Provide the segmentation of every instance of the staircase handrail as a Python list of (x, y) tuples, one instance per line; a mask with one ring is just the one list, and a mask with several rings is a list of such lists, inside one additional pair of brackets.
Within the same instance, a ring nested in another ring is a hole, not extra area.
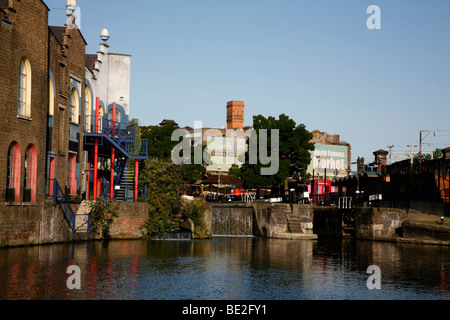
[(95, 131), (93, 123), (95, 124), (95, 116), (89, 116), (85, 116), (86, 120), (90, 118), (91, 126), (85, 126), (85, 134), (100, 134), (108, 137), (110, 141), (116, 144), (121, 148), (123, 148), (125, 152), (132, 156), (139, 156), (139, 157), (148, 155), (148, 139), (141, 139), (136, 137), (136, 131), (137, 125), (133, 124), (129, 125), (125, 130), (120, 128), (120, 122), (110, 120), (106, 117), (99, 118), (99, 128), (98, 132)]
[(64, 217), (68, 223), (70, 228), (74, 231), (76, 230), (76, 215), (72, 209), (70, 205), (66, 200), (66, 197), (63, 191), (56, 178), (54, 179), (49, 179), (49, 181), (53, 181), (53, 205), (56, 206), (58, 205), (63, 212), (64, 216)]

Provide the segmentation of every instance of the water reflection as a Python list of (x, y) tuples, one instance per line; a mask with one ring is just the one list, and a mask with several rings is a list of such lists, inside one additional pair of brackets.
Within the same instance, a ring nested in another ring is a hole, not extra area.
[[(418, 245), (351, 241), (294, 241), (254, 238), (219, 238), (209, 241), (189, 241), (157, 242), (135, 241), (99, 242), (72, 245), (68, 244), (26, 248), (0, 249), (0, 300), (28, 299), (71, 299), (182, 300), (252, 300), (367, 299), (450, 299), (450, 248)], [(369, 265), (378, 265), (382, 271), (382, 290), (368, 290), (366, 284), (368, 277), (366, 271)], [(81, 270), (81, 290), (69, 290), (65, 284), (69, 276), (66, 272), (69, 265), (78, 265)]]

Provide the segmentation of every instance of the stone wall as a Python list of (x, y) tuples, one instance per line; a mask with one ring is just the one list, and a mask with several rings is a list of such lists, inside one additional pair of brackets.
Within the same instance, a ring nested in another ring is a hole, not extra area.
[(403, 237), (408, 238), (431, 239), (435, 239), (445, 241), (450, 241), (450, 227), (443, 226), (436, 224), (423, 223), (408, 221), (404, 221), (402, 227), (403, 225)]
[(10, 205), (2, 208), (0, 216), (0, 244), (3, 246), (12, 246), (36, 244), (55, 243), (69, 241), (72, 239), (72, 233), (68, 227), (68, 224), (58, 206), (53, 208), (53, 202), (41, 202), (43, 203), (32, 205)]
[(400, 231), (403, 222), (407, 216), (406, 210), (381, 208), (359, 208), (355, 218), (356, 222), (356, 239), (373, 239), (383, 237), (396, 237)]
[[(12, 205), (3, 207), (0, 213), (0, 246), (10, 246), (33, 245), (58, 243), (73, 241), (72, 232), (59, 206), (53, 207), (53, 201), (48, 201), (34, 205)], [(142, 227), (148, 218), (148, 203), (120, 202), (119, 216), (114, 221), (111, 230), (111, 235), (113, 239), (137, 239), (142, 238)], [(79, 205), (71, 204), (72, 209), (75, 211)], [(91, 239), (95, 239), (95, 235), (91, 235)]]
[(148, 219), (148, 204), (140, 202), (120, 202), (119, 216), (115, 218), (111, 228), (111, 236), (115, 239), (138, 239), (143, 237), (142, 231), (146, 231), (142, 227)]
[[(218, 207), (225, 208), (237, 217), (243, 216), (245, 210), (245, 216), (247, 216), (248, 210), (252, 209), (253, 213), (252, 226), (254, 236), (268, 237), (270, 238), (277, 234), (285, 234), (290, 233), (289, 221), (295, 220), (299, 225), (299, 231), (305, 234), (313, 234), (313, 211), (311, 206), (296, 204), (271, 204), (267, 203), (237, 204), (236, 203), (230, 204), (215, 204), (208, 203), (205, 215), (208, 233), (214, 234), (215, 227), (214, 225), (218, 221), (214, 215), (219, 214), (219, 211), (213, 209)], [(243, 224), (248, 223), (248, 219), (242, 219)]]

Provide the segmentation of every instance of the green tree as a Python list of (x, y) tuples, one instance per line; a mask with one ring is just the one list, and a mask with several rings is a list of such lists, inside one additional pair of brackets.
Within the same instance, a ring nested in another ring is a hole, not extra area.
[[(179, 141), (172, 141), (172, 135), (175, 130), (180, 129), (180, 127), (170, 122), (162, 126), (155, 126), (143, 127), (141, 130), (143, 139), (148, 139), (149, 157), (161, 159), (170, 160), (176, 146), (181, 142), (181, 137)], [(204, 152), (206, 147), (200, 143), (196, 146), (191, 146), (190, 154), (192, 159), (191, 163), (181, 164), (182, 170), (181, 170), (184, 181), (191, 184), (201, 180), (205, 168), (205, 163), (209, 162), (208, 154)], [(196, 149), (201, 149), (202, 154), (206, 154), (206, 158), (203, 158), (203, 164), (194, 164), (193, 161)], [(177, 151), (181, 153), (181, 150)]]
[(258, 164), (250, 164), (249, 150), (245, 155), (245, 164), (241, 167), (240, 172), (235, 172), (234, 175), (239, 175), (242, 179), (246, 188), (272, 187), (276, 188), (283, 184), (286, 179), (294, 174), (298, 167), (305, 168), (311, 163), (311, 155), (310, 151), (314, 150), (314, 145), (310, 142), (312, 138), (312, 133), (307, 130), (304, 124), (297, 125), (296, 122), (284, 114), (281, 114), (278, 119), (271, 117), (265, 118), (263, 115), (253, 116), (253, 128), (257, 138), (259, 152), (261, 147), (259, 144), (259, 134), (262, 129), (268, 130), (268, 137), (267, 152), (270, 153), (272, 144), (270, 130), (279, 130), (279, 170), (275, 175), (269, 176), (262, 176), (261, 171), (262, 165), (258, 159)]
[(433, 159), (439, 159), (443, 157), (443, 154), (442, 149), (438, 149), (440, 148), (436, 149), (433, 153)]
[(180, 128), (173, 123), (167, 123), (162, 126), (156, 126), (142, 127), (141, 132), (142, 132), (141, 137), (148, 140), (148, 151), (149, 157), (153, 158), (157, 158), (170, 159), (173, 149), (179, 142), (170, 140), (172, 139), (172, 134), (176, 129)]
[(145, 162), (144, 168), (141, 173), (140, 184), (147, 185), (147, 201), (149, 205), (149, 218), (145, 226), (147, 234), (160, 233), (164, 234), (168, 232), (174, 232), (179, 230), (182, 217), (181, 211), (183, 206), (182, 195), (186, 193), (187, 188), (182, 176), (182, 172), (180, 167), (173, 164), (170, 160), (166, 159), (151, 158)]
[(151, 238), (152, 234), (164, 234), (179, 231), (182, 223), (185, 219), (192, 219), (195, 225), (195, 235), (199, 238), (209, 238), (206, 230), (205, 215), (206, 207), (203, 199), (197, 199), (192, 202), (183, 199), (182, 195), (186, 194), (187, 186), (183, 178), (183, 172), (182, 167), (174, 164), (168, 159), (151, 158), (145, 162), (145, 165), (140, 178), (140, 183), (147, 186), (147, 201), (149, 205), (148, 221), (143, 226), (145, 230), (144, 234), (147, 238)]

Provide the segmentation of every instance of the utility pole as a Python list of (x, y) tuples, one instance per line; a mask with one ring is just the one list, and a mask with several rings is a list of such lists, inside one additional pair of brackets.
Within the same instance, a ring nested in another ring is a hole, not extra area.
[[(411, 160), (411, 164), (413, 164), (413, 158), (414, 154), (413, 150), (416, 146), (417, 148), (417, 145), (409, 145), (406, 147), (410, 147), (411, 149), (410, 156)], [(420, 155), (421, 157), (421, 154)]]
[(389, 161), (389, 165), (392, 165), (392, 150), (394, 147), (394, 145), (390, 145), (386, 147), (390, 150), (389, 153), (390, 160)]

